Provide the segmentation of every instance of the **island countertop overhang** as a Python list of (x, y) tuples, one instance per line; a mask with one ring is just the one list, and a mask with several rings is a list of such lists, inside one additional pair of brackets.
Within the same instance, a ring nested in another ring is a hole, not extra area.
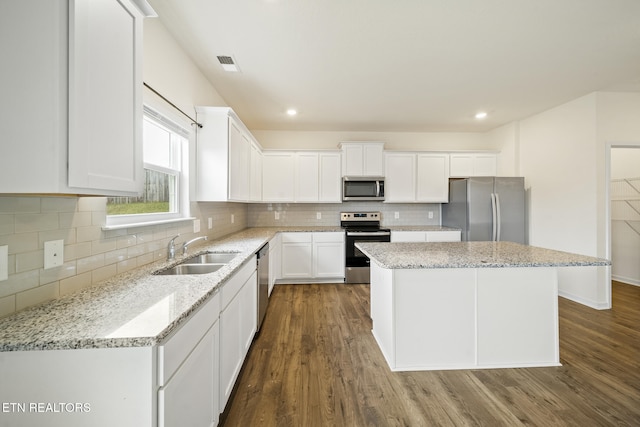
[(510, 242), (440, 242), (436, 243), (420, 242), (406, 242), (390, 243), (366, 242), (356, 243), (356, 247), (382, 268), (391, 269), (424, 269), (447, 268), (498, 268), (521, 267), (558, 267), (581, 266), (606, 266), (611, 265), (610, 260)]

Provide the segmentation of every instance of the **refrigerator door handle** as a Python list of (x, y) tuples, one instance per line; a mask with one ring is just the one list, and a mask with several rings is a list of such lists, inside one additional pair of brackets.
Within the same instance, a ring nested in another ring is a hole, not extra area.
[(496, 241), (497, 239), (497, 221), (496, 200), (496, 195), (495, 193), (491, 193), (491, 197), (492, 217), (492, 241)]
[(501, 239), (501, 210), (499, 194), (495, 193), (496, 215), (496, 224), (497, 222), (496, 230), (497, 228), (496, 235), (496, 241), (500, 241)]

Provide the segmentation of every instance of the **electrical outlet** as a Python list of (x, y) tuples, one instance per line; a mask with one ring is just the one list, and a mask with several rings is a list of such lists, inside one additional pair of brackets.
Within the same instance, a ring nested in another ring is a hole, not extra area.
[(280, 218), (280, 213), (278, 211), (274, 211), (274, 216), (275, 220), (279, 220)]
[(9, 246), (5, 245), (4, 246), (0, 246), (0, 281), (3, 281), (8, 279), (8, 247)]
[(395, 219), (399, 219), (400, 217), (400, 213), (396, 211), (395, 213), (394, 211), (394, 217)]
[(200, 231), (200, 221), (199, 219), (195, 219), (193, 222), (193, 232), (195, 233), (199, 233)]
[(212, 229), (213, 227), (213, 221), (211, 217), (209, 217), (208, 220), (208, 229)]
[(231, 223), (233, 224), (235, 221), (235, 215), (233, 214), (231, 214)]
[(44, 242), (44, 269), (48, 269), (56, 267), (63, 265), (64, 253), (64, 240), (58, 240), (54, 241)]
[(429, 211), (428, 213), (428, 217), (429, 219), (433, 219), (434, 216), (433, 211)]
[(316, 219), (320, 220), (321, 218), (322, 220), (322, 216), (321, 212), (317, 212), (316, 215)]

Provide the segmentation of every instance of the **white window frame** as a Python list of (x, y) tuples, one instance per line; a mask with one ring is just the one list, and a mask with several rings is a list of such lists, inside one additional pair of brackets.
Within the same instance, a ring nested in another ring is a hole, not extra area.
[[(172, 132), (184, 138), (185, 142), (181, 144), (181, 166), (180, 171), (176, 176), (177, 180), (178, 196), (176, 201), (177, 207), (177, 212), (124, 215), (107, 215), (105, 229), (115, 229), (159, 224), (191, 220), (195, 219), (190, 216), (189, 177), (190, 152), (189, 148), (195, 139), (195, 133), (190, 124), (165, 111), (157, 106), (150, 106), (145, 103), (144, 108), (144, 113), (146, 117), (158, 123)], [(144, 163), (144, 168), (173, 175), (177, 172), (173, 169), (166, 168), (153, 164)]]

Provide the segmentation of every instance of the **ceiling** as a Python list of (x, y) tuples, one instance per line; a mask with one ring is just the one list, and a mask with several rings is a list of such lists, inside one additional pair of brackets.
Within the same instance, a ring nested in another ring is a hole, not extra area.
[[(251, 130), (276, 130), (415, 132), (481, 132), (532, 115), (597, 90), (640, 90), (640, 0), (304, 0), (149, 0), (164, 24), (220, 94)], [(224, 71), (217, 59), (218, 55), (232, 56), (240, 70), (237, 74)], [(488, 112), (486, 120), (476, 120), (473, 115), (480, 110)], [(293, 118), (285, 113), (290, 107), (299, 110)]]

